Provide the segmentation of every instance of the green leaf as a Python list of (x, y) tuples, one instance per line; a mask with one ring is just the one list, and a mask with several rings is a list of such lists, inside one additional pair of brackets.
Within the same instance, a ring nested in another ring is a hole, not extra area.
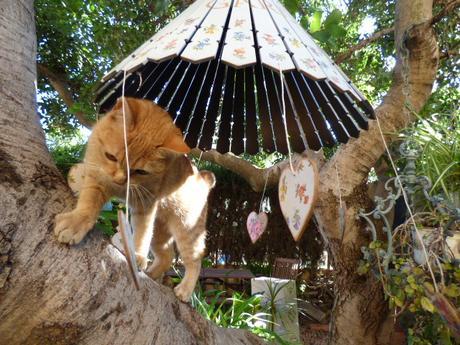
[(404, 289), (405, 291), (408, 295), (412, 295), (415, 291), (412, 287), (408, 286), (407, 285)]
[(422, 308), (429, 312), (434, 313), (435, 309), (433, 305), (430, 300), (426, 297), (422, 297), (420, 301)]
[(403, 300), (398, 297), (394, 297), (394, 301), (396, 305), (397, 306), (401, 308), (404, 306), (404, 300)]
[(296, 14), (294, 13), (298, 12), (300, 5), (298, 1), (296, 0), (285, 0), (284, 3), (285, 6), (291, 14)]
[(330, 33), (324, 30), (320, 30), (322, 31), (313, 32), (311, 35), (316, 39), (321, 42), (326, 42), (328, 41), (330, 37)]
[(411, 275), (407, 277), (407, 282), (411, 284), (412, 284), (416, 283), (415, 277), (412, 275)]
[(300, 21), (300, 25), (304, 28), (308, 28), (309, 21), (307, 17), (305, 16), (303, 16)]
[(324, 22), (324, 27), (327, 29), (331, 27), (339, 24), (341, 20), (342, 16), (341, 12), (339, 10), (335, 9), (329, 14)]
[(313, 33), (319, 31), (321, 27), (321, 25), (322, 11), (315, 11), (311, 18), (310, 19), (310, 32)]
[(454, 284), (450, 284), (449, 286), (444, 289), (444, 292), (450, 297), (455, 298), (459, 296), (460, 296), (460, 288), (459, 286)]
[(331, 26), (328, 30), (329, 33), (330, 31), (331, 36), (336, 37), (340, 37), (344, 36), (347, 32), (342, 26), (338, 25), (333, 25), (335, 26)]

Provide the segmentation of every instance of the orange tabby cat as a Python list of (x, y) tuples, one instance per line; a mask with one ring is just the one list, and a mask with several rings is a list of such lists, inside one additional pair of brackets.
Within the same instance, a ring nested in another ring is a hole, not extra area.
[[(215, 183), (215, 177), (211, 172), (203, 171), (199, 172), (183, 154), (191, 151), (184, 142), (180, 131), (173, 123), (168, 113), (150, 101), (130, 98), (124, 99), (130, 169), (130, 200), (136, 255), (139, 266), (145, 270), (153, 231), (155, 259), (147, 274), (156, 279), (170, 267), (173, 256), (173, 241), (175, 241), (186, 270), (184, 279), (175, 289), (176, 296), (185, 302), (190, 298), (198, 278), (205, 247), (207, 195)], [(96, 124), (89, 139), (84, 162), (73, 169), (69, 175), (73, 180), (68, 182), (79, 195), (77, 205), (73, 211), (56, 215), (55, 233), (61, 243), (78, 244), (94, 225), (104, 203), (114, 196), (125, 199), (127, 177), (123, 133), (122, 101), (118, 100), (113, 109)]]

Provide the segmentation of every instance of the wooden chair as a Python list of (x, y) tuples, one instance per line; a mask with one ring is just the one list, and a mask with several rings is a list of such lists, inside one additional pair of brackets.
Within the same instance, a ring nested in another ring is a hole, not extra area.
[(272, 277), (276, 278), (285, 279), (289, 279), (294, 280), (297, 278), (300, 265), (301, 261), (299, 259), (283, 258), (276, 258), (274, 263), (274, 267), (272, 273)]

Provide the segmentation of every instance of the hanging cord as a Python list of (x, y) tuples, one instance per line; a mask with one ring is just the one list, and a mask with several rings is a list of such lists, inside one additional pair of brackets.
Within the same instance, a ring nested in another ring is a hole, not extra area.
[(288, 150), (288, 155), (291, 172), (294, 174), (294, 170), (292, 160), (292, 154), (289, 139), (286, 116), (286, 108), (284, 92), (284, 75), (281, 68), (281, 65), (278, 65), (279, 68), (281, 87), (282, 111), (282, 115), (285, 133), (286, 138), (286, 142)]
[(201, 162), (202, 156), (204, 151), (200, 150), (201, 151), (199, 157), (197, 164), (197, 166), (196, 164), (198, 171), (199, 169), (199, 167)]
[(263, 204), (263, 202), (265, 195), (266, 188), (269, 176), (271, 171), (269, 169), (268, 172), (266, 172), (265, 184), (264, 185), (262, 196), (260, 202), (259, 209), (259, 213), (261, 213)]
[[(122, 104), (123, 126), (124, 143), (125, 151), (125, 155), (126, 167), (127, 179), (125, 203), (126, 207), (126, 212), (129, 216), (129, 199), (130, 179), (130, 169), (128, 149), (127, 136), (127, 129), (125, 105), (125, 86), (126, 74), (126, 70), (124, 70), (123, 80), (122, 87)], [(126, 228), (129, 229), (129, 217), (125, 217), (126, 221)]]
[(396, 176), (396, 178), (401, 189), (403, 198), (408, 211), (419, 241), (422, 247), (423, 251), (426, 261), (433, 283), (435, 291), (439, 293), (439, 290), (435, 278), (433, 270), (430, 263), (429, 258), (425, 244), (416, 224), (415, 219), (408, 201), (408, 197), (405, 190), (403, 186), (395, 164), (388, 147), (381, 128), (380, 123), (378, 116), (376, 116), (377, 123), (380, 134), (386, 151), (390, 160), (391, 164)]

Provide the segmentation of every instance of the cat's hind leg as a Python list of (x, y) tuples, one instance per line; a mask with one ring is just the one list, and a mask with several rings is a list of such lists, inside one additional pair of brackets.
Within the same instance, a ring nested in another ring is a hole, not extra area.
[(165, 223), (157, 218), (155, 222), (154, 228), (152, 248), (153, 249), (154, 259), (152, 264), (146, 272), (148, 276), (153, 279), (157, 279), (161, 277), (170, 267), (174, 258), (174, 243), (172, 235), (169, 232)]
[(175, 240), (182, 260), (185, 268), (185, 274), (180, 284), (173, 289), (177, 298), (184, 302), (188, 302), (190, 299), (198, 280), (201, 268), (201, 261), (205, 253), (205, 242), (206, 232), (202, 230), (196, 238), (192, 239), (189, 239), (190, 233), (182, 234), (184, 236), (176, 236)]

